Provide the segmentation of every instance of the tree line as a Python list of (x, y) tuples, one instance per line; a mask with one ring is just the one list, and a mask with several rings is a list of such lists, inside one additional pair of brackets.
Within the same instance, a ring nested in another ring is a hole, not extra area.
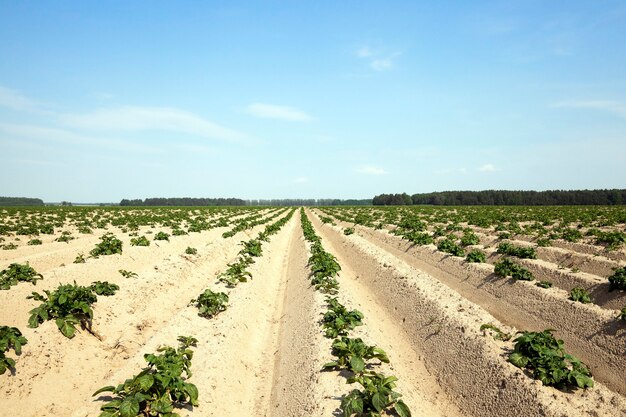
[(190, 198), (186, 197), (184, 198), (147, 198), (143, 200), (139, 199), (135, 199), (131, 200), (127, 199), (122, 199), (119, 206), (243, 206), (247, 204), (244, 200), (236, 198)]
[(372, 205), (372, 199), (344, 199), (346, 200), (338, 199), (261, 199), (259, 200), (246, 200), (246, 204), (252, 206), (353, 206)]
[(14, 197), (0, 197), (0, 206), (44, 206), (43, 200), (38, 198)]
[(626, 204), (626, 189), (603, 189), (601, 190), (558, 190), (536, 191), (489, 190), (479, 191), (451, 191), (424, 193), (409, 195), (405, 193), (399, 194), (383, 194), (375, 196), (372, 201), (373, 205), (446, 205), (450, 206), (459, 205), (581, 205), (615, 205)]

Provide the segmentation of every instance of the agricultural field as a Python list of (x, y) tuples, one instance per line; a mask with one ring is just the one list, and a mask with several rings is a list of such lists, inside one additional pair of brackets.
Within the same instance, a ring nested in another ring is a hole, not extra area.
[(86, 208), (56, 207), (0, 209), (0, 414), (10, 416), (269, 416), (625, 416), (626, 404), (626, 207), (406, 207), (230, 208)]

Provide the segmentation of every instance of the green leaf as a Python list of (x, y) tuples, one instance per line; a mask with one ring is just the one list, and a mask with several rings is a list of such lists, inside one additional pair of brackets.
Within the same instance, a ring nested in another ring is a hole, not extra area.
[(94, 396), (103, 392), (114, 392), (115, 388), (114, 386), (106, 386), (99, 389), (91, 395)]
[(353, 356), (350, 361), (350, 366), (354, 373), (359, 373), (363, 371), (365, 367), (365, 363), (363, 359), (357, 356)]
[(154, 383), (154, 379), (152, 375), (148, 374), (138, 377), (137, 382), (138, 382), (140, 386), (142, 391), (148, 391), (153, 384)]
[(333, 368), (338, 366), (338, 363), (336, 361), (332, 361), (323, 365), (322, 369)]
[(394, 405), (394, 408), (399, 417), (411, 417), (411, 413), (409, 408), (408, 407), (402, 400), (398, 400)]
[(387, 404), (386, 398), (380, 392), (376, 392), (372, 397), (372, 404), (375, 409), (380, 413), (383, 409), (384, 410)]
[(193, 406), (198, 406), (199, 402), (198, 401), (198, 397), (199, 395), (197, 387), (194, 384), (190, 383), (185, 383), (185, 392), (188, 394), (190, 401)]
[(134, 417), (138, 416), (140, 409), (139, 401), (138, 403), (134, 398), (130, 397), (124, 400), (121, 404), (119, 409), (120, 417)]
[(73, 338), (75, 334), (76, 328), (72, 322), (73, 320), (65, 318), (66, 317), (62, 317), (55, 320), (55, 321), (59, 329), (65, 337), (69, 338)]

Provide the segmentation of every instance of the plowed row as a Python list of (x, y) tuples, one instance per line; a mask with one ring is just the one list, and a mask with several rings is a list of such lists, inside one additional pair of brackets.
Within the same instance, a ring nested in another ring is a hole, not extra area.
[[(93, 235), (67, 244), (49, 243), (1, 255), (0, 269), (15, 261), (28, 262), (45, 276), (36, 287), (24, 283), (0, 293), (0, 324), (19, 327), (28, 339), (22, 355), (16, 358), (16, 373), (1, 375), (0, 413), (13, 416), (96, 416), (103, 400), (90, 395), (102, 386), (119, 384), (145, 366), (142, 354), (155, 351), (159, 345), (174, 344), (178, 335), (192, 335), (199, 340), (193, 359), (191, 381), (198, 386), (200, 406), (176, 410), (182, 416), (330, 416), (338, 412), (342, 396), (355, 388), (334, 372), (321, 372), (323, 364), (330, 360), (331, 340), (323, 337), (319, 322), (326, 301), (309, 285), (308, 249), (296, 214), (263, 248), (263, 253), (249, 269), (253, 278), (231, 290), (229, 308), (212, 319), (201, 318), (188, 302), (206, 288), (225, 290), (214, 278), (238, 255), (240, 241), (254, 238), (264, 226), (241, 232), (230, 238), (222, 238), (223, 228), (182, 236), (145, 248), (128, 246), (128, 238), (124, 237), (124, 254), (88, 260), (86, 264), (71, 264), (77, 252), (87, 253), (98, 239)], [(414, 247), (390, 233), (357, 226), (355, 235), (345, 236), (342, 231), (348, 223), (322, 224), (317, 210), (306, 211), (326, 250), (336, 256), (341, 267), (339, 301), (364, 313), (364, 326), (356, 327), (354, 335), (387, 351), (391, 365), (383, 365), (382, 370), (399, 378), (398, 390), (415, 416), (575, 416), (582, 415), (615, 416), (626, 415), (626, 389), (623, 378), (626, 327), (615, 324), (614, 306), (623, 300), (610, 297), (591, 306), (576, 305), (565, 298), (569, 275), (550, 267), (563, 254), (556, 248), (545, 248), (540, 261), (528, 262), (539, 271), (547, 268), (556, 287), (546, 292), (526, 283), (495, 280), (490, 265), (469, 265), (462, 260), (441, 254), (432, 247)], [(505, 360), (512, 343), (496, 341), (478, 329), (482, 323), (496, 324), (504, 330), (556, 328), (569, 349), (591, 367), (597, 385), (591, 389), (566, 392), (542, 385)], [(100, 339), (82, 331), (72, 339), (65, 339), (51, 321), (34, 330), (26, 327), (28, 312), (37, 304), (25, 298), (33, 290), (49, 289), (75, 280), (79, 285), (105, 279), (121, 286), (116, 296), (98, 298), (93, 326)], [(584, 272), (573, 275), (590, 283), (615, 260), (590, 261)], [(122, 268), (138, 273), (136, 278), (123, 278), (117, 271)], [(183, 255), (187, 246), (198, 248), (198, 255)], [(587, 259), (583, 253), (571, 259)]]

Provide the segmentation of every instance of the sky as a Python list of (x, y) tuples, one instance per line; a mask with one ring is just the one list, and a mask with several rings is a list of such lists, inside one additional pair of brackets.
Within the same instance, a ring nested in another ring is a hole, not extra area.
[(449, 190), (515, 189), (525, 190), (626, 188), (626, 2), (597, 0), (564, 2), (525, 0), (521, 1), (378, 1), (255, 1), (100, 1), (0, 1), (0, 195), (35, 197), (48, 201), (115, 202), (125, 198), (168, 197), (309, 198), (369, 198), (381, 193), (414, 193)]

